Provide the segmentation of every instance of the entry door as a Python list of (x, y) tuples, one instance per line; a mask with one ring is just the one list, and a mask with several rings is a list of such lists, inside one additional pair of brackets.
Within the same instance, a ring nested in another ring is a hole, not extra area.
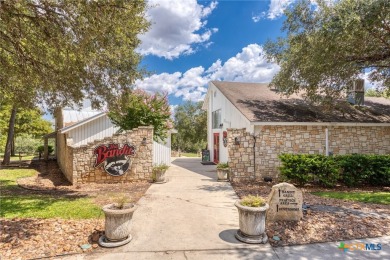
[(219, 133), (214, 133), (214, 163), (219, 163)]

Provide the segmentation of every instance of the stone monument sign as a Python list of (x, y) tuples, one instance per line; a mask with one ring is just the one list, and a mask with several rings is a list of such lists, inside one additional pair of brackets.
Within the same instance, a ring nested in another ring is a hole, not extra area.
[(302, 207), (303, 199), (302, 192), (293, 185), (288, 183), (280, 183), (273, 186), (271, 193), (268, 200), (269, 208), (267, 212), (267, 220), (273, 222), (271, 221), (285, 220), (296, 221), (300, 220), (303, 216)]

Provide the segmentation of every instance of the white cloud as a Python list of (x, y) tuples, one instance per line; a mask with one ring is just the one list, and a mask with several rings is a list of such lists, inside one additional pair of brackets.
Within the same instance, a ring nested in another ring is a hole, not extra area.
[[(265, 18), (268, 19), (273, 20), (278, 18), (283, 15), (284, 12), (287, 7), (296, 1), (297, 0), (271, 0), (269, 6), (268, 11), (266, 12), (260, 12), (262, 13), (256, 15), (252, 15), (252, 20), (256, 23), (260, 21)], [(316, 0), (310, 0), (311, 5), (317, 12), (318, 8), (318, 1)], [(333, 5), (335, 2), (335, 0), (326, 0), (323, 2), (327, 5)]]
[(267, 14), (267, 18), (272, 20), (277, 18), (283, 15), (284, 10), (292, 3), (295, 1), (293, 0), (271, 0)]
[(252, 18), (253, 22), (257, 23), (258, 22), (262, 20), (260, 19), (262, 19), (266, 16), (266, 12), (261, 12), (261, 13), (254, 15), (253, 13)]
[(153, 55), (171, 60), (184, 54), (190, 54), (195, 52), (194, 46), (198, 44), (208, 44), (212, 34), (219, 30), (216, 28), (206, 28), (207, 20), (205, 20), (217, 6), (217, 2), (213, 2), (209, 5), (205, 6), (198, 4), (196, 0), (177, 1), (175, 0), (149, 0), (149, 5), (152, 7), (146, 12), (152, 24), (150, 29), (147, 33), (139, 36), (142, 42), (138, 52), (144, 55)]
[(212, 80), (238, 81), (243, 82), (270, 82), (272, 78), (279, 70), (279, 66), (273, 63), (269, 63), (265, 58), (262, 46), (255, 44), (250, 44), (242, 49), (240, 53), (229, 59), (224, 63), (219, 59), (212, 64), (207, 70), (201, 66), (192, 68), (183, 73), (177, 72), (170, 74), (166, 73), (156, 74), (144, 79), (143, 81), (137, 81), (136, 86), (145, 90), (154, 92), (157, 91), (162, 91), (185, 100), (199, 101), (203, 99), (207, 90), (207, 83)]
[(261, 45), (254, 44), (250, 44), (234, 57), (233, 57), (228, 60), (222, 65), (220, 60), (214, 63), (211, 67), (209, 78), (212, 80), (224, 80), (229, 81), (252, 82), (270, 82), (273, 76), (279, 70), (279, 66), (273, 63), (268, 63), (264, 56), (264, 51)]

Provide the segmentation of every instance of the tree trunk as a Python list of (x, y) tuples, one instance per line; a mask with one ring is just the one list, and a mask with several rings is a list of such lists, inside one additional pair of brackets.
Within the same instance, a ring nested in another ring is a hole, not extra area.
[(16, 112), (17, 112), (15, 107), (13, 107), (11, 113), (11, 115), (9, 123), (8, 133), (6, 145), (4, 154), (4, 158), (2, 162), (2, 165), (7, 165), (10, 163), (11, 153), (11, 148), (14, 135), (14, 128), (15, 124)]
[(14, 134), (12, 139), (11, 148), (11, 156), (15, 156), (15, 134)]

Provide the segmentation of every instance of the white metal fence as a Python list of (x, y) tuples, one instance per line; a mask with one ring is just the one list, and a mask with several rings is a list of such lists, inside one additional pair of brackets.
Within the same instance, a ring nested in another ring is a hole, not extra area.
[(162, 144), (155, 141), (153, 143), (153, 165), (156, 165), (165, 164), (169, 166), (171, 163), (171, 153), (170, 142), (165, 143), (167, 144)]

